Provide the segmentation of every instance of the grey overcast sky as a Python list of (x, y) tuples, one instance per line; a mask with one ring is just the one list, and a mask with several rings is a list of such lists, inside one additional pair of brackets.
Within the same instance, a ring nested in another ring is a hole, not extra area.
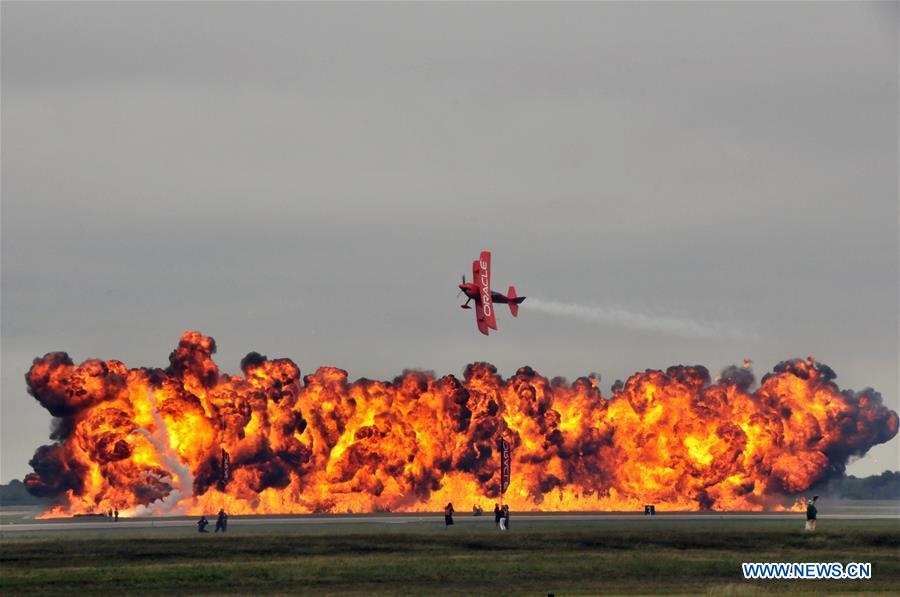
[[(457, 375), (469, 361), (489, 360), (505, 375), (528, 363), (547, 376), (602, 373), (605, 386), (636, 371), (682, 363), (719, 368), (751, 358), (758, 378), (781, 359), (813, 355), (836, 369), (841, 387), (878, 389), (895, 411), (898, 405), (898, 3), (608, 3), (586, 4), (28, 3), (2, 2), (2, 481), (25, 475), (33, 450), (47, 441), (51, 417), (26, 392), (23, 376), (35, 356), (64, 349), (78, 362), (90, 357), (118, 358), (130, 366), (163, 366), (184, 329), (197, 329), (217, 339), (219, 367), (232, 373), (249, 350), (295, 359), (305, 374), (323, 364), (343, 366), (352, 376), (388, 378), (412, 366)], [(481, 248), (493, 250), (495, 287), (514, 283), (527, 300), (517, 321), (501, 310), (498, 333), (484, 339), (455, 297), (457, 283)], [(857, 475), (900, 468), (897, 437), (848, 469)]]

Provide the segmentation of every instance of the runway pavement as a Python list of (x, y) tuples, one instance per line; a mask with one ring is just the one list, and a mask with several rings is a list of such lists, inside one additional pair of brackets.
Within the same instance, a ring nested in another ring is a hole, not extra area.
[[(801, 513), (659, 513), (652, 518), (641, 514), (617, 513), (523, 513), (514, 515), (517, 521), (560, 521), (643, 520), (653, 519), (710, 521), (717, 520), (803, 520), (805, 515)], [(82, 530), (110, 530), (126, 528), (151, 528), (192, 527), (196, 525), (196, 517), (161, 517), (157, 518), (124, 519), (114, 522), (104, 518), (96, 519), (71, 518), (32, 522), (10, 522), (0, 525), (0, 533), (19, 532)], [(229, 526), (311, 525), (350, 524), (387, 524), (396, 525), (426, 523), (443, 524), (443, 516), (436, 514), (415, 515), (330, 516), (322, 515), (272, 517), (246, 516), (248, 517), (229, 517)], [(820, 514), (819, 519), (846, 520), (889, 520), (900, 521), (900, 513), (885, 509), (879, 512)], [(490, 512), (478, 517), (467, 514), (454, 516), (455, 524), (493, 524), (493, 517)]]

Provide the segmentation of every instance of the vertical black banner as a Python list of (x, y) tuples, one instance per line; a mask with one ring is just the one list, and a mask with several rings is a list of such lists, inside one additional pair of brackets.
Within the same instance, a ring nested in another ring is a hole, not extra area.
[(509, 444), (505, 439), (501, 439), (500, 442), (501, 468), (501, 493), (505, 493), (508, 488), (510, 481), (511, 468), (510, 457), (510, 448)]

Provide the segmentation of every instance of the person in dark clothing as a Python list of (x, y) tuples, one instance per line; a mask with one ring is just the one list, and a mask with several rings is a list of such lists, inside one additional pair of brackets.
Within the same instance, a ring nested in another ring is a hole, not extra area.
[(114, 511), (114, 522), (118, 522), (119, 516), (119, 512), (117, 508), (117, 506)]
[(219, 513), (218, 513), (215, 531), (217, 533), (220, 529), (223, 533), (227, 531), (227, 520), (228, 516), (225, 512), (224, 509), (220, 509)]
[(197, 523), (199, 533), (208, 533), (205, 527), (209, 524), (207, 519), (204, 514)]
[(114, 510), (110, 509), (108, 511), (108, 518), (112, 519), (113, 517), (113, 511)]
[(816, 528), (817, 510), (815, 503), (819, 496), (814, 496), (812, 499), (807, 501), (806, 518), (806, 530), (810, 532), (814, 532)]
[(454, 509), (452, 503), (448, 503), (444, 510), (445, 522), (445, 526), (449, 526), (454, 524), (453, 517)]
[(502, 512), (501, 508), (499, 504), (495, 504), (494, 513), (495, 521), (495, 525), (499, 530), (500, 526), (500, 521), (502, 516)]

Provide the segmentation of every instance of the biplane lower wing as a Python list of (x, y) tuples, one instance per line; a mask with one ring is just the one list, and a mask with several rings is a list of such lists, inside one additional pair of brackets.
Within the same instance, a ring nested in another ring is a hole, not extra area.
[(480, 332), (485, 335), (489, 335), (489, 328), (487, 323), (481, 310), (479, 304), (479, 307), (475, 309), (477, 327)]

